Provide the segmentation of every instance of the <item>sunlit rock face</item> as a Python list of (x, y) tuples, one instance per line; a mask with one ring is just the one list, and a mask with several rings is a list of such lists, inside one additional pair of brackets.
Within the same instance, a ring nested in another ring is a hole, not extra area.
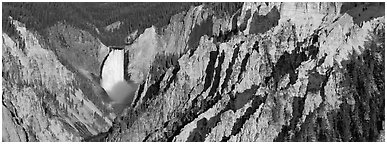
[[(2, 101), (2, 118), (3, 122), (2, 141), (80, 141), (85, 138), (103, 132), (107, 131), (115, 117), (114, 111), (108, 108), (107, 104), (103, 102), (102, 96), (107, 95), (99, 92), (100, 86), (90, 78), (85, 76), (84, 73), (96, 73), (97, 68), (93, 63), (98, 59), (85, 58), (87, 54), (81, 53), (84, 48), (89, 47), (91, 42), (98, 42), (86, 32), (67, 26), (62, 28), (60, 32), (54, 30), (58, 26), (53, 26), (50, 30), (51, 36), (49, 44), (45, 41), (41, 35), (25, 27), (23, 23), (13, 20), (12, 23), (15, 26), (16, 34), (12, 36), (2, 32)], [(66, 39), (76, 37), (87, 39), (83, 42), (76, 42)], [(63, 35), (62, 42), (55, 39), (54, 35)], [(65, 56), (78, 59), (71, 61), (69, 57), (66, 64), (63, 60)], [(61, 47), (55, 44), (60, 42), (68, 47)], [(61, 53), (59, 49), (66, 49), (68, 54)], [(55, 53), (52, 49), (57, 49)], [(88, 64), (89, 68), (85, 67)], [(77, 63), (77, 65), (71, 65)]]
[(272, 141), (384, 141), (384, 54), (384, 14), (376, 13), (372, 9), (384, 9), (384, 3), (358, 3), (351, 5), (344, 3), (245, 3), (235, 12), (222, 17), (213, 13), (218, 9), (201, 5), (172, 17), (169, 25), (157, 33), (152, 33), (153, 27), (146, 30), (129, 48), (129, 62), (126, 75), (130, 75), (130, 79), (140, 82), (132, 107), (117, 118), (109, 134), (101, 140), (114, 141), (227, 141), (231, 142)]
[[(75, 33), (66, 25), (51, 28), (49, 40), (56, 43), (46, 46), (42, 40), (38, 44), (34, 33), (24, 31), (25, 27), (19, 27), (21, 41), (3, 33), (3, 109), (3, 140), (8, 141), (50, 141), (207, 141), (249, 142), (254, 141), (384, 141), (385, 121), (385, 87), (384, 78), (385, 28), (384, 3), (259, 3), (232, 5), (235, 9), (224, 14), (225, 5), (201, 4), (171, 17), (168, 25), (163, 27), (153, 26), (130, 36), (129, 40), (122, 50), (100, 45), (97, 40), (89, 39), (86, 32)], [(46, 47), (58, 47), (53, 52)], [(113, 32), (122, 30), (123, 26)], [(96, 89), (102, 92), (96, 94)]]
[(101, 85), (107, 93), (111, 99), (119, 103), (126, 103), (127, 98), (131, 92), (135, 91), (135, 89), (124, 80), (124, 50), (120, 49), (112, 48), (104, 63), (103, 62), (102, 73)]

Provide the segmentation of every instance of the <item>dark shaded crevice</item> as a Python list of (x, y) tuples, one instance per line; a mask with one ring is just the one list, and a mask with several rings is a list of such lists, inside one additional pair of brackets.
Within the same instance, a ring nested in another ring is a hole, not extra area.
[(238, 29), (231, 29), (233, 30), (222, 32), (224, 31), (220, 31), (218, 36), (214, 36), (215, 40), (214, 38), (214, 43), (224, 43), (230, 41), (233, 36), (238, 34)]
[[(167, 130), (168, 131), (163, 134), (166, 136), (165, 140), (171, 143), (174, 138), (174, 137), (178, 135), (184, 127), (186, 125), (195, 119), (199, 114), (197, 114), (197, 112), (199, 108), (194, 108), (197, 106), (193, 106), (188, 112), (184, 113), (178, 113), (177, 116), (176, 120), (172, 120), (168, 121), (166, 125), (168, 126), (166, 128)], [(197, 98), (195, 98), (193, 104), (197, 105)]]
[(226, 70), (226, 76), (225, 76), (223, 84), (221, 86), (221, 91), (222, 93), (224, 89), (228, 86), (228, 82), (230, 81), (231, 75), (233, 71), (233, 66), (235, 63), (235, 61), (238, 56), (239, 50), (240, 48), (239, 47), (241, 46), (237, 45), (235, 49), (234, 47), (234, 50), (231, 62), (229, 62), (228, 68)]
[(117, 136), (118, 138), (118, 134), (123, 132), (123, 129), (130, 128), (142, 113), (145, 111), (144, 104), (141, 104), (139, 109), (133, 110), (135, 109), (130, 108), (126, 110), (128, 110), (126, 115), (124, 116), (120, 116), (115, 118), (112, 124), (113, 124), (111, 128), (106, 132), (103, 132), (95, 136), (90, 137), (85, 140), (86, 141), (111, 141), (116, 139)]
[[(32, 138), (36, 138), (35, 137), (33, 134), (31, 139), (33, 140), (30, 140), (30, 135), (28, 131), (23, 127), (21, 128), (26, 137), (25, 141), (26, 139), (26, 142), (30, 142), (30, 141), (34, 142), (34, 139)], [(36, 139), (35, 140), (36, 142)]]
[[(206, 71), (206, 75), (204, 87), (202, 92), (192, 101), (192, 105), (188, 112), (182, 113), (177, 116), (178, 120), (174, 122), (168, 122), (166, 127), (168, 131), (164, 134), (166, 137), (165, 141), (172, 141), (174, 137), (178, 135), (183, 127), (187, 124), (191, 122), (199, 115), (210, 108), (214, 105), (221, 99), (221, 95), (217, 92), (216, 92), (218, 85), (219, 87), (220, 78), (221, 66), (224, 60), (225, 56), (224, 51), (222, 53), (220, 57), (219, 58), (218, 65), (215, 69), (215, 63), (216, 63), (219, 52), (219, 48), (217, 45), (217, 50), (215, 51), (211, 51), (210, 54), (210, 59), (207, 66)], [(212, 84), (208, 99), (201, 99), (201, 94), (208, 89)], [(171, 126), (172, 123), (176, 123), (172, 125)]]
[(306, 48), (306, 49), (308, 52), (308, 57), (311, 57), (311, 59), (317, 59), (317, 55), (319, 51), (319, 40), (318, 42), (319, 38), (318, 33), (314, 33), (313, 35), (312, 33), (311, 45)]
[(173, 124), (169, 123), (167, 124), (168, 132), (165, 133), (167, 142), (168, 141), (171, 142), (175, 136), (176, 136), (180, 133), (182, 128), (184, 128), (184, 126), (191, 122), (198, 116), (212, 107), (218, 102), (219, 102), (222, 97), (220, 93), (216, 92), (215, 96), (214, 97), (203, 100), (199, 100), (200, 97), (198, 95), (192, 102), (192, 106), (190, 107), (188, 112), (183, 113), (179, 114), (178, 118), (179, 120)]
[(247, 14), (248, 16), (244, 18), (243, 26), (238, 27), (237, 22), (238, 22), (238, 18), (241, 14), (241, 9), (243, 4), (241, 3), (237, 4), (236, 2), (236, 5), (232, 6), (234, 7), (233, 10), (232, 14), (235, 13), (235, 14), (232, 20), (231, 21), (231, 30), (225, 31), (219, 31), (219, 34), (216, 36), (213, 35), (212, 37), (214, 37), (214, 43), (224, 43), (230, 41), (233, 36), (238, 34), (239, 32), (244, 30), (245, 28), (246, 30), (247, 22), (248, 19), (251, 15), (251, 10), (248, 10)]
[(140, 83), (139, 89), (137, 95), (137, 96), (133, 102), (132, 107), (134, 108), (137, 104), (139, 100), (141, 97), (141, 95), (144, 90), (145, 82), (141, 84)]
[[(305, 140), (299, 139), (300, 135), (304, 135), (305, 131), (309, 131), (308, 130), (302, 129), (299, 130), (295, 128), (299, 121), (302, 116), (302, 113), (304, 109), (305, 100), (307, 96), (307, 93), (306, 93), (303, 98), (294, 97), (293, 104), (292, 103), (293, 111), (292, 116), (293, 116), (290, 122), (290, 125), (285, 125), (283, 126), (281, 131), (276, 138), (275, 141), (279, 142), (282, 141), (303, 141)], [(307, 92), (314, 92), (320, 91), (320, 94), (324, 102), (326, 98), (324, 88), (326, 84), (333, 69), (334, 68), (329, 68), (331, 69), (328, 69), (325, 76), (313, 73), (314, 74), (310, 75), (308, 84), (307, 88)], [(316, 133), (319, 133), (321, 137), (318, 138), (326, 142), (327, 138), (327, 136), (326, 138), (327, 132), (326, 131), (322, 129), (318, 129)], [(301, 125), (304, 127), (309, 127), (309, 125), (311, 125), (315, 124), (315, 121), (311, 122), (308, 123), (307, 121), (311, 121), (309, 119)], [(321, 107), (321, 106), (315, 110), (316, 111), (317, 111), (322, 108)], [(313, 117), (311, 116), (307, 116), (307, 118)], [(293, 132), (293, 137), (290, 137)], [(321, 133), (317, 132), (321, 130)], [(311, 114), (309, 115), (313, 115), (315, 114)], [(315, 77), (317, 78), (312, 78)]]
[[(129, 74), (128, 70), (129, 60), (129, 51), (124, 51), (124, 79), (125, 81), (129, 81), (131, 77)], [(101, 73), (102, 75), (102, 72)]]
[[(324, 55), (321, 59), (319, 59), (317, 64), (316, 67), (320, 67), (324, 62), (327, 56), (327, 55), (325, 52)], [(315, 71), (315, 68), (314, 69)]]
[[(3, 32), (5, 32), (11, 39), (15, 41), (19, 41), (19, 44), (23, 44), (21, 43), (22, 41), (22, 36), (21, 38), (20, 33), (16, 28), (10, 18), (6, 16), (5, 11), (5, 9), (3, 9), (2, 24), (2, 28)], [(7, 4), (3, 4), (4, 7)]]
[(216, 92), (219, 86), (221, 75), (222, 65), (224, 61), (225, 57), (225, 53), (223, 50), (219, 58), (218, 65), (215, 70), (215, 74), (212, 86), (210, 90), (209, 95), (210, 97), (214, 96), (214, 95)]
[(172, 142), (175, 136), (176, 136), (180, 133), (182, 128), (195, 118), (196, 116), (192, 111), (188, 111), (190, 112), (185, 113), (183, 117), (183, 113), (176, 114), (178, 115), (176, 119), (175, 117), (176, 120), (172, 120), (168, 121), (165, 125), (166, 125), (167, 132), (164, 133), (165, 137), (165, 140), (161, 140), (163, 141)]
[(246, 68), (247, 62), (250, 56), (250, 53), (246, 53), (246, 54), (243, 60), (242, 61), (241, 68), (240, 72), (238, 76), (238, 84), (242, 79), (241, 80), (242, 76), (242, 75), (246, 70)]
[(147, 141), (150, 137), (152, 133), (148, 134), (147, 134), (142, 141), (143, 142), (147, 142)]
[(242, 31), (246, 30), (247, 26), (248, 19), (251, 17), (251, 9), (248, 9), (245, 14), (245, 16), (242, 23), (239, 27), (240, 31)]
[(238, 22), (238, 18), (241, 14), (242, 9), (241, 8), (239, 9), (238, 10), (235, 14), (231, 21), (231, 29), (233, 30), (238, 29), (237, 22)]
[(89, 137), (85, 138), (82, 140), (80, 141), (83, 142), (102, 142), (106, 141), (106, 137), (107, 138), (109, 134), (109, 130), (108, 132), (102, 132), (94, 136)]
[(322, 85), (325, 79), (325, 76), (323, 75), (321, 75), (316, 71), (312, 72), (309, 72), (307, 88), (307, 92), (316, 92), (320, 91), (320, 90), (323, 85)]
[(155, 59), (151, 66), (149, 73), (151, 80), (149, 81), (154, 82), (162, 79), (163, 76), (160, 75), (164, 75), (167, 70), (172, 67), (178, 67), (178, 61), (179, 57), (176, 55), (163, 55), (159, 54), (155, 56)]
[(207, 124), (207, 120), (206, 118), (202, 118), (202, 119), (198, 121), (196, 125), (198, 126), (194, 129), (194, 130), (190, 132), (188, 139), (187, 137), (187, 142), (202, 142), (204, 141), (206, 136), (206, 135), (202, 132), (206, 130)]
[(27, 137), (28, 135), (28, 137), (26, 141), (31, 142), (37, 142), (38, 140), (37, 135), (36, 137), (35, 130), (34, 132), (32, 126), (26, 126), (28, 127), (24, 129), (23, 127), (24, 131), (28, 133)]
[(294, 52), (291, 54), (290, 54), (287, 52), (285, 52), (279, 59), (275, 65), (274, 69), (273, 70), (272, 75), (274, 79), (274, 82), (276, 86), (275, 88), (277, 89), (279, 80), (284, 76), (284, 75), (289, 74), (289, 78), (290, 80), (289, 84), (294, 84), (298, 78), (298, 74), (295, 72), (296, 68), (300, 66), (302, 62), (307, 60), (307, 56), (306, 56), (305, 52), (299, 52), (301, 53)]
[(145, 104), (145, 108), (149, 106), (148, 105), (147, 101), (153, 98), (155, 97), (153, 96), (157, 96), (160, 92), (159, 89), (160, 91), (160, 84), (162, 80), (165, 75), (165, 73), (163, 73), (160, 78), (160, 79), (155, 82), (155, 83), (150, 85), (147, 90), (145, 94), (145, 95), (142, 100), (144, 102), (141, 104)]
[(272, 28), (278, 25), (278, 22), (280, 18), (280, 14), (278, 9), (275, 5), (271, 10), (270, 12), (265, 15), (259, 15), (258, 11), (254, 13), (250, 27), (249, 33), (252, 34), (260, 34), (264, 33), (268, 31)]
[(333, 68), (332, 66), (331, 68), (329, 68), (326, 72), (325, 76), (322, 82), (322, 84), (320, 88), (320, 96), (321, 96), (323, 101), (327, 100), (326, 99), (325, 90), (325, 86), (326, 86), (330, 76), (332, 74)]
[(240, 31), (240, 27), (237, 26), (237, 15), (241, 13), (239, 8), (239, 10), (235, 16), (232, 20), (232, 26), (231, 30), (223, 31), (219, 31), (219, 34), (216, 36), (213, 35), (212, 37), (214, 37), (214, 43), (224, 43), (230, 41), (231, 39), (234, 35), (238, 35), (239, 31)]
[(148, 140), (152, 135), (152, 134), (156, 133), (159, 129), (154, 130), (153, 132), (149, 132), (144, 138), (142, 141), (143, 142), (147, 142)]
[[(86, 97), (90, 100), (97, 106), (101, 108), (103, 108), (105, 107), (103, 103), (104, 102), (110, 101), (110, 99), (105, 92), (105, 94), (104, 94), (101, 92), (97, 92), (93, 91), (95, 85), (92, 84), (96, 82), (94, 82), (86, 77), (82, 74), (78, 72), (76, 74), (76, 78), (74, 79), (77, 79), (76, 83), (73, 83), (72, 85), (80, 88)], [(106, 109), (101, 109), (105, 112), (107, 112)]]
[[(331, 69), (330, 68), (327, 72), (326, 75), (320, 75), (317, 71), (316, 68), (319, 66), (321, 66), (325, 59), (327, 55), (326, 53), (322, 58), (318, 60), (317, 64), (313, 69), (308, 72), (309, 77), (308, 78), (307, 92), (316, 92), (320, 90), (321, 88), (325, 86), (324, 81), (326, 81), (328, 77), (329, 77), (327, 74), (331, 74), (329, 73), (333, 70)], [(319, 37), (316, 32), (313, 35), (312, 33), (312, 38), (311, 40), (312, 44), (306, 48), (309, 53), (310, 54), (308, 54), (311, 59), (317, 59), (317, 55), (319, 51), (319, 45), (318, 41)]]
[(225, 112), (229, 110), (233, 110), (235, 106), (234, 101), (236, 100), (231, 99), (230, 100), (224, 108), (225, 109), (223, 109), (215, 116), (210, 118), (207, 122), (206, 129), (202, 132), (205, 136), (209, 134), (214, 127), (221, 121), (221, 115)]
[[(210, 134), (211, 129), (216, 126), (216, 124), (220, 119), (220, 115), (221, 113), (218, 114), (218, 115), (214, 117), (207, 121), (207, 119), (206, 118), (204, 122), (199, 122), (203, 120), (198, 121), (197, 126), (197, 128), (192, 131), (187, 141), (204, 141), (205, 137), (209, 132)], [(219, 58), (218, 65), (215, 70), (215, 74), (214, 81), (212, 85), (211, 89), (209, 93), (209, 98), (208, 98), (205, 100), (209, 102), (214, 104), (218, 101), (213, 101), (212, 97), (216, 92), (216, 91), (218, 88), (220, 80), (221, 68), (222, 65), (225, 58), (225, 54), (223, 50)], [(220, 99), (222, 97), (221, 96), (218, 92), (216, 97)], [(206, 107), (208, 106), (204, 103), (203, 102), (204, 106), (202, 105), (204, 107), (208, 108), (208, 109), (212, 107), (213, 106)]]
[[(96, 135), (95, 135), (88, 137), (85, 138), (80, 141), (82, 142), (106, 142), (110, 135), (110, 138), (112, 134), (116, 131), (117, 131), (116, 129), (117, 123), (114, 123), (113, 121), (113, 126), (109, 128), (106, 132), (102, 132)], [(129, 109), (131, 110), (133, 109)], [(133, 111), (129, 111), (131, 112)]]
[[(199, 112), (197, 113), (202, 113), (210, 108), (221, 99), (221, 94), (217, 91), (219, 86), (220, 80), (221, 76), (220, 78), (222, 68), (221, 67), (224, 61), (225, 55), (224, 51), (222, 51), (218, 61), (218, 66), (214, 69), (213, 73), (215, 74), (213, 78), (213, 81), (211, 85), (211, 88), (208, 95), (204, 100), (205, 101), (204, 103), (202, 99), (202, 103), (201, 101), (200, 106), (201, 108), (205, 108), (207, 109), (199, 109)], [(219, 52), (219, 47), (217, 44), (217, 52)], [(204, 89), (203, 93), (205, 91)]]
[[(203, 35), (211, 36), (213, 33), (212, 31), (213, 23), (211, 18), (207, 18), (205, 21), (204, 19), (200, 25), (198, 25), (196, 24), (194, 28), (192, 30), (189, 36), (188, 43), (187, 41), (189, 50), (195, 50), (199, 45), (200, 40)], [(193, 53), (192, 52), (190, 56), (192, 56)], [(210, 15), (209, 17), (211, 17)]]
[(302, 113), (304, 109), (305, 100), (307, 96), (306, 94), (305, 96), (301, 98), (299, 97), (295, 97), (293, 98), (292, 107), (293, 111), (292, 113), (292, 117), (289, 125), (283, 125), (281, 131), (274, 140), (276, 142), (280, 142), (289, 141), (294, 138), (292, 137), (290, 137), (291, 132), (297, 132), (297, 131), (296, 127), (299, 121), (302, 116)]
[(243, 126), (250, 117), (256, 112), (260, 105), (266, 101), (267, 95), (264, 96), (264, 97), (257, 95), (253, 95), (252, 98), (253, 98), (252, 102), (252, 106), (248, 108), (245, 112), (243, 116), (239, 117), (234, 124), (231, 133), (232, 134), (228, 136), (224, 136), (221, 141), (224, 142), (228, 141), (231, 137), (231, 136), (235, 136), (236, 134), (240, 133)]
[(294, 99), (292, 105), (293, 110), (292, 114), (292, 118), (290, 122), (290, 129), (292, 130), (296, 130), (296, 127), (299, 121), (302, 116), (303, 111), (305, 106), (305, 102), (307, 95), (305, 95), (305, 96), (301, 98), (297, 97), (294, 97)]
[[(143, 106), (147, 107), (147, 101), (157, 95), (160, 94), (160, 84), (163, 79), (165, 75), (167, 70), (171, 67), (176, 67), (173, 71), (173, 75), (171, 80), (173, 80), (176, 78), (176, 74), (180, 68), (179, 67), (178, 60), (178, 56), (176, 55), (156, 55), (155, 59), (153, 63), (149, 72), (151, 79), (150, 81), (153, 82), (148, 88), (142, 100), (143, 102), (141, 107), (144, 108)], [(135, 107), (141, 96), (142, 91), (143, 93), (145, 83), (143, 83), (142, 85), (141, 83), (138, 93), (138, 95), (135, 100), (133, 104), (134, 104), (133, 107)], [(167, 88), (169, 88), (170, 84), (173, 81), (171, 81), (167, 84)]]
[[(293, 117), (290, 122), (289, 126), (284, 126), (279, 134), (283, 136), (277, 136), (278, 141), (287, 140), (299, 141), (306, 140), (312, 140), (312, 135), (316, 135), (317, 140), (321, 141), (340, 140), (345, 138), (348, 139), (348, 135), (342, 137), (339, 133), (348, 133), (345, 131), (346, 127), (350, 127), (351, 134), (350, 135), (354, 141), (362, 141), (361, 137), (367, 137), (367, 139), (372, 139), (378, 133), (371, 129), (377, 127), (378, 130), (382, 129), (382, 120), (384, 120), (384, 114), (376, 114), (376, 118), (371, 114), (370, 117), (374, 117), (369, 120), (370, 121), (364, 120), (358, 123), (371, 122), (371, 124), (364, 125), (365, 129), (369, 129), (364, 132), (369, 134), (362, 134), (361, 132), (357, 132), (362, 130), (360, 126), (356, 126), (358, 121), (362, 120), (365, 115), (361, 113), (368, 111), (365, 105), (370, 105), (367, 107), (375, 107), (372, 105), (384, 104), (384, 101), (371, 99), (378, 96), (371, 94), (370, 96), (370, 100), (363, 103), (361, 98), (365, 97), (366, 93), (361, 93), (357, 95), (356, 104), (360, 101), (361, 103), (355, 106), (355, 110), (351, 111), (358, 111), (359, 114), (354, 114), (349, 110), (343, 111), (343, 112), (336, 115), (343, 115), (343, 113), (350, 113), (350, 126), (348, 126), (344, 120), (349, 118), (348, 116), (344, 116), (335, 122), (336, 128), (341, 130), (339, 131), (331, 130), (334, 132), (330, 132), (330, 130), (325, 130), (321, 128), (323, 128), (324, 118), (316, 117), (317, 113), (314, 113), (307, 116), (306, 124), (302, 126), (302, 132), (298, 132), (297, 136), (289, 139), (289, 131), (295, 130), (294, 125), (298, 123), (299, 118), (294, 118), (301, 116), (298, 114), (294, 114), (296, 110), (294, 110), (293, 113)], [(313, 76), (318, 78), (318, 82), (313, 82), (309, 79), (311, 85), (308, 84), (307, 92), (315, 92), (319, 90), (324, 93), (324, 87), (327, 83), (329, 77), (328, 72), (324, 76), (314, 72), (308, 74), (317, 74)], [(309, 53), (308, 55), (302, 52), (298, 52), (299, 54), (304, 55), (308, 58), (314, 59), (317, 58), (317, 54), (316, 50), (317, 46), (311, 46), (309, 47), (305, 47)], [(201, 124), (206, 128), (210, 129), (205, 129), (205, 132), (209, 131), (214, 127), (215, 127), (218, 120), (216, 120), (220, 117), (215, 117), (213, 121), (211, 120), (206, 120), (206, 124)], [(196, 110), (195, 111), (189, 112), (187, 116), (181, 116), (186, 114), (184, 113), (180, 114), (180, 118), (181, 117), (187, 117), (184, 122), (186, 122), (190, 119), (194, 119), (196, 115), (200, 112)], [(228, 83), (226, 82), (227, 74), (229, 71), (229, 77), (231, 77), (232, 71), (232, 66), (229, 62), (229, 66), (226, 72), (225, 83), (222, 84), (222, 89), (226, 88)], [(297, 98), (298, 100), (293, 100), (293, 108), (297, 106), (294, 105), (302, 105), (295, 103), (300, 103), (305, 101), (305, 97), (300, 100), (302, 98)], [(214, 85), (217, 73), (217, 68), (214, 68), (213, 81), (211, 77), (211, 80), (209, 86)], [(383, 109), (371, 109), (370, 113), (379, 113), (380, 111), (384, 111), (384, 106)], [(178, 127), (174, 127), (173, 132), (180, 133)], [(194, 99), (196, 100), (194, 105), (201, 103), (201, 99)], [(329, 135), (333, 135), (333, 133), (338, 133), (337, 139)], [(320, 66), (325, 60), (321, 59), (318, 62)], [(364, 82), (358, 82), (357, 84), (361, 85), (365, 85), (366, 81)], [(312, 35), (311, 40), (314, 44), (316, 40)], [(367, 88), (363, 88), (359, 87), (361, 91), (367, 91)], [(311, 128), (314, 132), (311, 134), (307, 134)], [(320, 94), (325, 101), (325, 93)], [(209, 133), (205, 133), (201, 133), (202, 137)], [(341, 106), (344, 108), (349, 109), (349, 106)], [(166, 138), (173, 138), (175, 137), (170, 135)], [(235, 104), (229, 103), (230, 107)], [(359, 115), (360, 119), (356, 116), (351, 115)], [(359, 74), (360, 76), (363, 75), (364, 76), (366, 74)], [(304, 137), (299, 135), (304, 135), (308, 135)], [(290, 80), (294, 80), (293, 76)], [(230, 109), (237, 109), (235, 107)], [(302, 112), (304, 110), (297, 110)], [(176, 122), (181, 124), (180, 119), (179, 122)], [(330, 140), (329, 137), (334, 138)], [(382, 89), (383, 85), (382, 87), (377, 89)], [(336, 119), (336, 116), (332, 117)], [(201, 126), (200, 129), (204, 129)], [(320, 86), (322, 89), (319, 89)], [(227, 138), (224, 139), (227, 141)], [(280, 75), (281, 77), (284, 75)], [(213, 86), (211, 90), (214, 88)], [(184, 124), (182, 127), (186, 125)], [(201, 139), (200, 137), (197, 139)], [(235, 55), (235, 48), (234, 53)], [(214, 96), (217, 97), (217, 95)]]
[[(27, 126), (27, 129), (22, 126), (23, 122), (23, 120), (19, 117), (18, 116), (17, 111), (13, 104), (11, 104), (13, 103), (8, 101), (6, 102), (4, 100), (4, 96), (3, 99), (2, 103), (5, 108), (10, 112), (12, 118), (11, 118), (13, 122), (16, 122), (16, 125), (20, 126), (21, 129), (24, 134), (25, 134), (26, 138), (26, 142), (33, 141), (35, 140), (31, 140), (30, 141), (30, 136), (31, 138), (32, 139), (34, 138), (34, 134), (29, 134), (29, 132), (33, 132), (30, 130), (32, 129)], [(8, 103), (10, 104), (10, 108), (6, 106), (9, 106), (5, 103)]]
[(172, 82), (176, 80), (177, 74), (180, 69), (180, 68), (179, 64), (178, 66), (174, 68), (172, 72), (172, 76), (168, 82), (167, 83), (164, 89), (164, 92), (166, 92), (170, 87), (172, 83)]
[(53, 116), (55, 115), (51, 112), (51, 109), (48, 104), (48, 103), (52, 103), (52, 101), (47, 100), (43, 99), (42, 101), (42, 105), (41, 103), (43, 110), (44, 114), (45, 114), (50, 118)]
[(218, 48), (216, 51), (212, 51), (210, 52), (210, 56), (208, 64), (206, 70), (205, 69), (206, 75), (205, 80), (204, 87), (203, 91), (206, 91), (211, 85), (213, 78), (214, 73), (215, 65), (217, 58), (218, 52), (219, 54)]
[(236, 93), (235, 95), (235, 99), (234, 97), (233, 102), (234, 104), (232, 108), (233, 112), (235, 112), (239, 109), (241, 108), (248, 103), (251, 99), (251, 98), (256, 96), (255, 94), (259, 87), (260, 86), (254, 85), (249, 89), (247, 89), (241, 93)]
[[(63, 128), (69, 130), (67, 131), (75, 132), (76, 135), (81, 135), (78, 130), (63, 119), (58, 116), (56, 116), (58, 121), (59, 121), (63, 124)], [(87, 136), (83, 136), (82, 138), (89, 137)]]
[(189, 49), (190, 54), (189, 57), (193, 56), (193, 55), (196, 50), (197, 49)]
[(15, 121), (17, 125), (22, 126), (23, 122), (23, 118), (22, 120), (18, 115), (18, 114), (17, 110), (12, 102), (9, 102), (10, 106), (10, 108), (8, 108), (4, 101), (4, 99), (2, 102), (6, 109), (8, 109), (9, 113), (10, 112), (12, 119), (13, 117), (14, 123)]
[(270, 83), (270, 81), (273, 77), (274, 70), (275, 66), (276, 65), (272, 63), (271, 57), (267, 50), (265, 50), (265, 56), (264, 54), (266, 61), (267, 59), (267, 63), (266, 66), (272, 70), (271, 74), (268, 76), (264, 77), (264, 84), (271, 88), (269, 81)]
[(257, 41), (255, 41), (254, 46), (253, 44), (252, 50), (255, 50), (258, 54), (259, 52), (259, 42)]
[[(305, 39), (301, 42), (297, 42), (296, 47), (290, 54), (286, 51), (282, 54), (273, 68), (273, 70), (271, 76), (265, 78), (265, 83), (269, 82), (270, 78), (273, 78), (276, 90), (278, 87), (278, 83), (279, 81), (284, 75), (289, 74), (289, 77), (290, 81), (287, 86), (294, 85), (298, 78), (298, 72), (297, 74), (296, 69), (300, 66), (302, 62), (306, 61), (311, 58), (316, 60), (319, 49), (318, 34), (320, 30), (315, 30), (311, 37)], [(310, 45), (306, 47), (302, 46), (309, 41)]]
[[(348, 90), (349, 94), (342, 95), (341, 99), (342, 103), (338, 109), (327, 113), (327, 119), (316, 117), (317, 114), (322, 111), (324, 106), (321, 106), (315, 110), (312, 114), (308, 115), (302, 127), (301, 132), (297, 133), (296, 138), (292, 141), (309, 141), (316, 139), (319, 141), (355, 141), (359, 142), (364, 141), (376, 141), (382, 129), (382, 124), (384, 120), (384, 96), (379, 94), (378, 90), (371, 88), (373, 84), (371, 81), (380, 78), (373, 75), (375, 67), (381, 67), (375, 61), (375, 57), (369, 52), (373, 49), (377, 49), (377, 46), (367, 45), (368, 41), (365, 45), (365, 51), (360, 55), (358, 55), (354, 52), (349, 58), (351, 59), (342, 62), (344, 69), (336, 69), (336, 66), (327, 70), (321, 83), (320, 94), (323, 100), (326, 101), (325, 86), (330, 77), (334, 71), (342, 72), (344, 77), (337, 79), (333, 79), (339, 85), (335, 87), (342, 87)], [(324, 126), (324, 123), (329, 123), (330, 127)], [(371, 40), (370, 44), (376, 42)], [(384, 47), (378, 47), (380, 48), (384, 49)], [(381, 53), (385, 53), (382, 50)], [(384, 86), (382, 90), (384, 91)]]
[(76, 129), (77, 129), (81, 136), (82, 137), (89, 137), (93, 135), (88, 131), (88, 130), (85, 125), (80, 122), (75, 122), (74, 125)]

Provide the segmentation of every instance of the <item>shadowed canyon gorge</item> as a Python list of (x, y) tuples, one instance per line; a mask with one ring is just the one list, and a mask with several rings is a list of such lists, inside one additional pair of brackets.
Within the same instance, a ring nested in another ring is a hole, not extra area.
[(385, 2), (289, 2), (185, 3), (23, 3), (2, 2), (2, 141), (37, 141), (50, 142), (54, 141), (157, 142), (290, 142), (302, 141), (339, 142), (385, 142)]

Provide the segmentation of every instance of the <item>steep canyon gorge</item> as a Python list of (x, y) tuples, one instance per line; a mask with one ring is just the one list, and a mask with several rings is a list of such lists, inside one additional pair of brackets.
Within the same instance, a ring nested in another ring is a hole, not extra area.
[[(124, 3), (98, 3), (73, 5), (68, 3), (28, 4), (3, 3), (2, 62), (2, 141), (116, 141), (221, 142), (324, 141), (385, 141), (385, 56), (385, 3), (369, 2), (343, 3), (339, 2), (247, 2), (243, 3)], [(48, 9), (47, 19), (53, 20), (64, 8), (71, 17), (47, 22), (29, 13), (36, 10), (39, 5)], [(162, 6), (171, 8), (165, 11), (158, 12), (161, 16), (135, 7), (143, 7), (160, 10)], [(132, 20), (132, 12), (142, 16), (138, 21)], [(105, 11), (113, 9), (115, 16), (107, 15)], [(139, 21), (147, 22), (145, 26), (134, 24)], [(108, 17), (105, 21), (95, 18), (94, 14), (101, 18)]]

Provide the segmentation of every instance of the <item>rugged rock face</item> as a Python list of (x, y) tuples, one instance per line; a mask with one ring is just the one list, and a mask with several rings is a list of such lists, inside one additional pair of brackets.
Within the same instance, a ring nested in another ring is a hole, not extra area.
[[(384, 14), (377, 17), (371, 15), (359, 24), (353, 21), (359, 17), (350, 15), (341, 9), (343, 4), (339, 3), (244, 3), (239, 15), (220, 17), (214, 16), (211, 10), (200, 6), (172, 18), (172, 22), (163, 33), (146, 37), (146, 31), (130, 48), (128, 53), (142, 55), (138, 51), (145, 53), (141, 56), (129, 58), (129, 62), (139, 60), (145, 62), (141, 75), (137, 75), (139, 69), (128, 66), (128, 74), (135, 80), (143, 80), (132, 108), (116, 119), (105, 140), (110, 141), (375, 141), (384, 134), (384, 55)], [(369, 4), (358, 4), (364, 7), (376, 7), (384, 10), (384, 4), (373, 3)], [(145, 38), (156, 42), (155, 46), (141, 47)], [(378, 41), (373, 38), (381, 36)], [(160, 59), (166, 61), (162, 65)], [(177, 39), (174, 35), (181, 35)], [(243, 24), (246, 28), (242, 29)]]
[[(75, 65), (70, 65), (67, 59), (60, 57), (59, 52), (48, 49), (54, 47), (37, 34), (26, 29), (23, 24), (13, 20), (20, 39), (11, 38), (5, 33), (2, 34), (2, 60), (3, 64), (2, 72), (3, 124), (3, 141), (79, 141), (86, 137), (98, 134), (102, 131), (107, 131), (111, 125), (115, 115), (113, 108), (109, 108), (108, 104), (103, 98), (106, 94), (99, 85), (90, 69), (73, 67), (68, 67)], [(98, 66), (94, 69), (99, 70)]]
[[(82, 66), (69, 70), (60, 55), (44, 48), (46, 43), (33, 33), (16, 24), (20, 33), (21, 39), (13, 39), (3, 32), (3, 134), (3, 139), (14, 141), (32, 140), (47, 141), (196, 141), (384, 141), (385, 100), (384, 85), (384, 46), (385, 28), (384, 3), (245, 3), (232, 12), (219, 15), (216, 6), (204, 4), (172, 16), (169, 25), (162, 28), (150, 27), (137, 37), (131, 45), (125, 46), (124, 79), (138, 84), (132, 103), (118, 109), (106, 98), (106, 94), (94, 80), (93, 75), (100, 72), (91, 67), (82, 71)], [(101, 57), (106, 57), (106, 47), (96, 41), (98, 49), (94, 49), (91, 63), (101, 64)], [(85, 89), (77, 80), (78, 76), (87, 79), (89, 83)], [(76, 99), (81, 102), (74, 104)], [(58, 106), (51, 103), (59, 102)], [(100, 122), (98, 118), (106, 119)]]

